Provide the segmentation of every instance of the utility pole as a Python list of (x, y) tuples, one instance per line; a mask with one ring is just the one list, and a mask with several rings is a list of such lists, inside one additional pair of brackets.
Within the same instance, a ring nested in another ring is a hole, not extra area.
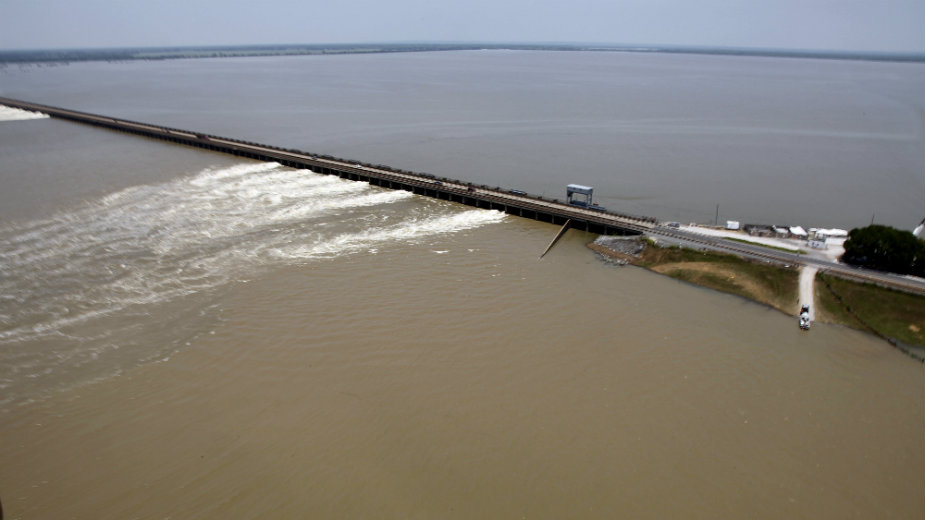
[(716, 210), (714, 224), (716, 226), (718, 226), (718, 220), (719, 204), (716, 205)]

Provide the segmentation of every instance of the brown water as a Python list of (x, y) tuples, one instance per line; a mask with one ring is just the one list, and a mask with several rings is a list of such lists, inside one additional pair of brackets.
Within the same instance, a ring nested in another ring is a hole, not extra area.
[(3, 502), (11, 518), (239, 517), (458, 518), (489, 517), (576, 518), (752, 517), (757, 518), (916, 518), (923, 511), (923, 425), (922, 366), (868, 336), (824, 325), (802, 335), (789, 317), (739, 299), (690, 287), (640, 270), (605, 266), (583, 249), (584, 236), (572, 235), (541, 262), (535, 257), (552, 230), (536, 223), (515, 221), (413, 247), (286, 268), (235, 287), (221, 299), (218, 320), (190, 348), (168, 359), (15, 411), (4, 418)]
[(0, 95), (365, 161), (561, 198), (568, 182), (596, 187), (595, 200), (606, 207), (668, 221), (713, 222), (717, 204), (721, 220), (851, 229), (871, 221), (911, 230), (923, 219), (921, 196), (925, 189), (925, 64), (643, 53), (470, 51), (454, 52), (72, 64), (68, 66), (0, 69)]
[(4, 191), (0, 240), (0, 492), (6, 518), (667, 518), (921, 518), (925, 509), (925, 376), (922, 365), (868, 335), (824, 324), (802, 334), (793, 318), (741, 299), (696, 288), (645, 271), (604, 264), (583, 246), (594, 237), (572, 231), (541, 261), (537, 257), (556, 231), (552, 226), (266, 164), (254, 163), (51, 120), (0, 122), (0, 176), (19, 196)]

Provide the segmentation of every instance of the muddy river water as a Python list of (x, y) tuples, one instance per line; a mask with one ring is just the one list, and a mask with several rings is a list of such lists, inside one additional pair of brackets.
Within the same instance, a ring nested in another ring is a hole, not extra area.
[[(920, 518), (925, 507), (925, 400), (923, 366), (877, 338), (823, 323), (801, 333), (795, 318), (738, 298), (690, 286), (643, 270), (606, 264), (584, 246), (594, 236), (572, 231), (543, 259), (537, 259), (556, 230), (550, 225), (262, 163), (256, 163), (48, 119), (0, 122), (0, 172), (4, 189), (0, 239), (0, 494), (5, 518)], [(8, 74), (2, 95), (106, 113), (83, 67), (108, 70), (103, 64)], [(237, 137), (239, 103), (213, 98), (202, 129)], [(135, 119), (178, 118), (172, 126), (195, 127), (196, 115), (166, 101), (136, 105)], [(431, 110), (437, 76), (419, 85), (419, 111)], [(126, 93), (112, 96), (112, 115), (125, 116), (133, 102)], [(505, 125), (467, 123), (482, 132), (530, 134)], [(325, 68), (331, 104), (339, 99), (334, 83), (350, 81)], [(70, 74), (73, 85), (44, 83), (42, 74)], [(879, 115), (877, 138), (900, 135)], [(252, 74), (285, 74), (285, 69), (257, 70), (262, 62), (245, 60)], [(155, 64), (164, 83), (181, 63)], [(685, 66), (674, 57), (648, 65), (657, 69)], [(365, 150), (376, 150), (372, 119)], [(285, 130), (294, 120), (282, 114), (274, 121)], [(533, 58), (517, 66), (536, 74)], [(415, 146), (399, 151), (410, 164)], [(544, 182), (524, 175), (518, 185)], [(31, 99), (18, 85), (34, 85)], [(318, 146), (337, 141), (333, 131)]]

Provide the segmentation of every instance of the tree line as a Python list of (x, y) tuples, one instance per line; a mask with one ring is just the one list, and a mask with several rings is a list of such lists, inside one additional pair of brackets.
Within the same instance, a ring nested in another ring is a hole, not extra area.
[(866, 227), (852, 229), (849, 233), (848, 238), (844, 244), (845, 252), (841, 258), (843, 262), (856, 266), (902, 274), (925, 277), (925, 241), (918, 238), (910, 232), (883, 225), (871, 225)]

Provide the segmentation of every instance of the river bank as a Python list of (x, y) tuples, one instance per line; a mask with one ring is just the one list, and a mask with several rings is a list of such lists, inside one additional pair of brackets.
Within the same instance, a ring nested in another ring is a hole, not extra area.
[(925, 304), (925, 298), (875, 286), (835, 278), (821, 273), (812, 275), (816, 282), (811, 290), (811, 299), (801, 294), (801, 270), (793, 266), (774, 266), (752, 261), (729, 254), (691, 249), (675, 246), (661, 247), (649, 239), (601, 237), (587, 246), (606, 259), (623, 265), (630, 264), (699, 286), (739, 296), (776, 309), (788, 315), (795, 315), (801, 303), (809, 304), (814, 314), (814, 321), (845, 326), (878, 336), (917, 360), (925, 362), (925, 321), (920, 312)]
[(686, 282), (743, 297), (769, 306), (789, 315), (798, 310), (799, 271), (794, 267), (773, 267), (757, 262), (752, 262), (731, 254), (698, 250), (675, 246), (661, 247), (651, 240), (602, 237), (588, 246), (595, 252), (618, 262), (638, 266)]

